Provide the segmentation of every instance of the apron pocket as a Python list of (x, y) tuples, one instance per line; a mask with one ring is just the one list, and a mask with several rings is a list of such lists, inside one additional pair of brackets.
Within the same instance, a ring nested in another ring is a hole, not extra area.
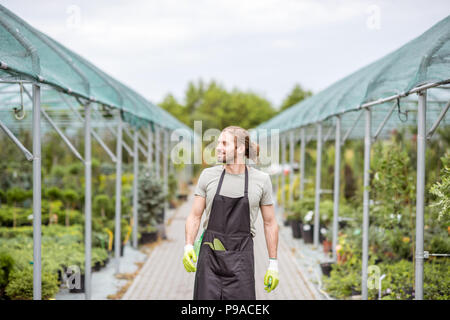
[(240, 270), (242, 262), (242, 257), (243, 251), (219, 251), (213, 250), (209, 247), (207, 248), (208, 254), (208, 261), (211, 267), (212, 271), (216, 274), (220, 276), (228, 277), (232, 277), (237, 276)]

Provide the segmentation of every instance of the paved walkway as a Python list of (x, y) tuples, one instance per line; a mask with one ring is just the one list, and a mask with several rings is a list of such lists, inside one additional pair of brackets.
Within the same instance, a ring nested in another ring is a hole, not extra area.
[[(182, 261), (185, 231), (185, 220), (191, 209), (194, 196), (192, 191), (186, 202), (177, 209), (169, 220), (166, 231), (168, 239), (164, 241), (153, 249), (141, 270), (123, 297), (126, 300), (191, 300), (193, 296), (194, 281), (195, 273), (189, 273), (185, 271)], [(263, 220), (259, 215), (256, 226), (257, 234), (255, 238), (255, 268), (256, 296), (257, 300), (265, 299), (270, 300), (277, 299), (302, 300), (323, 299), (323, 297), (311, 281), (296, 257), (296, 250), (285, 237), (290, 235), (284, 228), (278, 217), (280, 228), (280, 234), (278, 248), (280, 283), (274, 291), (267, 294), (263, 287), (263, 279), (268, 263), (268, 257), (263, 228)]]

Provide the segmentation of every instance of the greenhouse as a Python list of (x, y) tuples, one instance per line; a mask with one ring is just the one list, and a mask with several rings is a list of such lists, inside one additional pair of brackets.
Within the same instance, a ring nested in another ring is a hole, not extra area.
[[(304, 61), (314, 67), (323, 82), (334, 73), (305, 56), (298, 57), (294, 43), (304, 31), (316, 43), (323, 31), (294, 24), (292, 31), (264, 31), (261, 37), (254, 36), (254, 20), (265, 10), (252, 4), (241, 13), (238, 3), (226, 4), (233, 19), (251, 19), (252, 23), (239, 23), (232, 37), (228, 25), (214, 26), (208, 13), (215, 13), (220, 5), (206, 6), (198, 18), (200, 28), (187, 32), (179, 27), (195, 5), (159, 5), (153, 20), (135, 13), (156, 8), (155, 3), (130, 5), (133, 22), (112, 16), (114, 9), (124, 16), (122, 5), (65, 5), (68, 11), (82, 7), (95, 22), (78, 35), (82, 41), (72, 48), (61, 35), (74, 30), (46, 34), (29, 24), (41, 21), (35, 17), (49, 9), (62, 10), (49, 0), (28, 22), (17, 15), (25, 5), (0, 5), (0, 243), (0, 300), (149, 300), (249, 300), (450, 300), (450, 291), (450, 79), (450, 16), (428, 14), (419, 35), (391, 52), (316, 92), (305, 89), (295, 81), (314, 83), (314, 76), (293, 73), (292, 61), (283, 61), (286, 80), (297, 83), (277, 110), (270, 100), (252, 89), (227, 88), (216, 79), (189, 81), (182, 98), (173, 92), (184, 75), (178, 69), (186, 69), (189, 77), (197, 73), (232, 74), (243, 84), (246, 72), (256, 79), (267, 73), (267, 84), (275, 93), (273, 69), (265, 64), (271, 52), (260, 61), (254, 58), (255, 45), (250, 52), (252, 63), (246, 62), (246, 51), (239, 51), (239, 41), (248, 42), (247, 32), (282, 56), (294, 56), (299, 71)], [(114, 74), (129, 74), (133, 79), (113, 76), (93, 63), (96, 56), (90, 41), (102, 39), (101, 50), (112, 56)], [(326, 21), (326, 27), (340, 26), (343, 38), (362, 15), (361, 11), (340, 21)], [(216, 44), (208, 43), (219, 26), (225, 43), (237, 56), (223, 50), (215, 57)], [(384, 47), (390, 44), (381, 32), (363, 39)], [(305, 14), (292, 11), (292, 4), (276, 3), (287, 12), (267, 12), (271, 16)], [(152, 305), (183, 316), (196, 308), (169, 308), (164, 303)], [(147, 93), (125, 84), (145, 76)], [(41, 26), (62, 25), (53, 12)], [(167, 90), (165, 97), (155, 104), (157, 90)], [(320, 10), (334, 12), (334, 6), (319, 4)], [(242, 65), (255, 63), (258, 72), (251, 72)], [(341, 63), (350, 72), (355, 61)], [(86, 58), (75, 52), (90, 52)], [(167, 65), (159, 69), (163, 56)]]
[[(362, 299), (368, 299), (368, 283), (369, 255), (373, 258), (373, 237), (372, 221), (376, 221), (371, 215), (373, 209), (377, 210), (372, 197), (372, 190), (377, 191), (372, 180), (380, 178), (373, 168), (374, 162), (379, 168), (380, 152), (373, 156), (378, 140), (389, 140), (393, 133), (405, 134), (402, 130), (413, 130), (407, 132), (417, 141), (416, 156), (417, 160), (414, 185), (416, 191), (414, 204), (415, 226), (415, 257), (415, 299), (424, 299), (424, 264), (429, 257), (447, 257), (450, 252), (429, 252), (424, 249), (424, 233), (430, 232), (424, 228), (424, 211), (429, 204), (425, 202), (425, 174), (430, 161), (426, 161), (427, 145), (436, 145), (442, 137), (437, 137), (438, 128), (447, 128), (450, 123), (450, 113), (447, 112), (450, 106), (450, 17), (447, 17), (419, 36), (393, 52), (331, 85), (317, 94), (295, 105), (254, 129), (253, 134), (271, 143), (270, 129), (279, 132), (281, 148), (281, 165), (289, 164), (288, 174), (279, 170), (274, 176), (281, 205), (288, 215), (298, 214), (303, 215), (309, 210), (313, 210), (313, 244), (318, 247), (322, 221), (320, 214), (323, 201), (330, 201), (332, 207), (331, 230), (333, 261), (339, 260), (339, 230), (341, 211), (340, 205), (342, 185), (341, 180), (342, 160), (349, 148), (356, 147), (345, 142), (363, 141), (361, 158), (364, 160), (361, 167), (355, 168), (363, 171), (362, 198), (354, 200), (361, 205), (355, 214), (362, 219), (361, 260), (361, 282)], [(311, 160), (315, 161), (315, 176), (308, 180), (305, 176), (305, 166)], [(322, 169), (324, 146), (327, 157), (333, 161), (333, 171)], [(325, 189), (321, 184), (324, 174), (334, 178), (331, 188)], [(317, 149), (305, 154), (306, 147), (311, 140)], [(295, 149), (299, 143), (299, 160), (294, 162)], [(314, 190), (307, 195), (305, 185), (310, 183)], [(299, 168), (299, 180), (294, 178), (294, 169)], [(401, 152), (391, 145), (392, 152)], [(294, 194), (300, 199), (294, 202)], [(445, 227), (446, 221), (441, 221), (441, 225)], [(285, 156), (289, 151), (289, 161)], [(413, 177), (412, 172), (405, 177)], [(335, 156), (332, 160), (329, 151)], [(442, 212), (445, 217), (449, 212)], [(310, 201), (306, 204), (306, 196)]]
[[(185, 139), (190, 140), (193, 136), (192, 130), (181, 123), (166, 111), (151, 103), (133, 90), (105, 73), (91, 63), (34, 28), (4, 7), (0, 6), (0, 117), (0, 128), (22, 152), (23, 158), (15, 161), (29, 161), (33, 163), (32, 193), (33, 231), (33, 257), (31, 262), (33, 266), (33, 299), (41, 299), (42, 263), (41, 240), (41, 186), (46, 177), (41, 175), (42, 155), (41, 136), (54, 130), (70, 151), (84, 166), (84, 202), (85, 279), (86, 299), (90, 299), (91, 275), (92, 229), (92, 156), (92, 137), (97, 142), (115, 165), (116, 181), (115, 195), (122, 195), (121, 184), (123, 148), (133, 160), (133, 174), (136, 178), (139, 174), (139, 161), (145, 160), (148, 165), (154, 167), (156, 176), (164, 181), (165, 193), (168, 189), (168, 174), (174, 172), (172, 160), (169, 167), (169, 149), (173, 142), (168, 141), (174, 129), (184, 129)], [(117, 271), (119, 269), (119, 260), (121, 233), (121, 197), (117, 196), (115, 202), (114, 246)], [(132, 238), (133, 246), (137, 248), (138, 234), (137, 212), (138, 194), (138, 179), (133, 179), (133, 225)], [(17, 135), (21, 130), (32, 131), (32, 150), (28, 150)], [(84, 132), (83, 138), (84, 151), (78, 150), (70, 139), (80, 127)], [(101, 135), (105, 131), (116, 139), (116, 150), (112, 150)], [(124, 140), (127, 135), (132, 146)], [(139, 154), (144, 155), (139, 160)]]

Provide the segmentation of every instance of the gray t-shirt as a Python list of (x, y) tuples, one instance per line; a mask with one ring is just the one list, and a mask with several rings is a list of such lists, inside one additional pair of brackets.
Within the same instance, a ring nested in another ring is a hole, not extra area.
[[(270, 175), (253, 167), (248, 166), (249, 183), (248, 184), (248, 196), (250, 204), (250, 214), (251, 234), (255, 238), (255, 222), (258, 216), (259, 208), (262, 205), (268, 205), (273, 204), (272, 195), (272, 187)], [(195, 190), (195, 194), (206, 198), (206, 216), (203, 225), (203, 229), (207, 228), (213, 199), (217, 189), (221, 174), (224, 168), (224, 165), (217, 165), (204, 169), (201, 173)], [(241, 174), (233, 174), (226, 172), (223, 181), (222, 186), (220, 191), (220, 195), (231, 197), (241, 197), (244, 195), (245, 181), (245, 172)]]

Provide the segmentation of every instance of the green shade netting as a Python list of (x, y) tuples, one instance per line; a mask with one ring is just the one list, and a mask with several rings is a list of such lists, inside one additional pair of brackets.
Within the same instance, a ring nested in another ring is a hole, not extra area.
[[(342, 118), (344, 130), (352, 126), (360, 113), (360, 106), (369, 102), (407, 92), (412, 89), (424, 84), (443, 82), (448, 82), (450, 78), (450, 16), (449, 16), (418, 37), (391, 53), (335, 83), (317, 94), (295, 105), (254, 129), (279, 129), (280, 133), (293, 129), (307, 126), (319, 122), (332, 126), (335, 121), (332, 116), (344, 114)], [(400, 114), (396, 111), (388, 122), (387, 127), (394, 128), (401, 125), (414, 124), (416, 114), (414, 110), (417, 105), (417, 95), (410, 95), (400, 100)], [(429, 89), (427, 100), (427, 120), (430, 124), (437, 116), (450, 98), (448, 87), (444, 84), (439, 88)], [(373, 121), (373, 126), (379, 125), (396, 100), (372, 107)], [(362, 119), (352, 132), (351, 137), (358, 137), (364, 134), (364, 119)], [(450, 124), (449, 112), (441, 123)], [(401, 115), (408, 110), (408, 117)]]
[[(136, 127), (148, 126), (149, 122), (156, 123), (165, 128), (172, 130), (179, 128), (188, 128), (167, 112), (148, 101), (133, 90), (108, 75), (83, 58), (34, 28), (7, 9), (0, 5), (0, 62), (3, 70), (0, 74), (0, 79), (31, 80), (46, 84), (50, 88), (81, 98), (93, 100), (98, 103), (121, 109), (123, 112), (124, 120)], [(0, 101), (3, 105), (16, 98), (3, 94)]]

